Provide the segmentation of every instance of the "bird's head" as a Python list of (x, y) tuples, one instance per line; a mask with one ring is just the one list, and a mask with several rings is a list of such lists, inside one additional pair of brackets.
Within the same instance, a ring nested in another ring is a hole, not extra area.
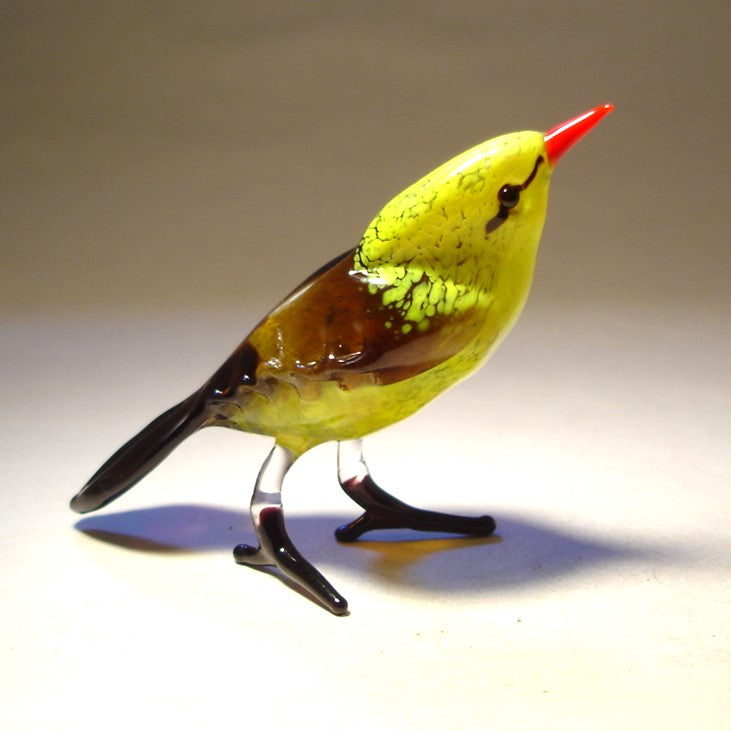
[(389, 202), (371, 222), (362, 239), (355, 258), (356, 269), (363, 269), (372, 281), (386, 288), (405, 288), (424, 280), (453, 282), (465, 286), (465, 307), (474, 305), (467, 290), (488, 292), (495, 287), (515, 289), (518, 298), (527, 294), (546, 210), (550, 176), (559, 159), (567, 149), (612, 110), (612, 105), (606, 104), (590, 110), (554, 127), (547, 132), (516, 132), (491, 139), (455, 157), (412, 185)]

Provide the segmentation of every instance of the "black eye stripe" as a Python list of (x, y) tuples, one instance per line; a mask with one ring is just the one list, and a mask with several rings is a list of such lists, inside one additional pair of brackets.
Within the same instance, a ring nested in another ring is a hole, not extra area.
[(501, 207), (497, 215), (488, 221), (485, 228), (485, 238), (494, 231), (503, 223), (507, 220), (508, 214), (508, 210), (503, 207)]
[(520, 196), (520, 192), (526, 189), (534, 179), (537, 173), (539, 165), (544, 161), (543, 156), (538, 156), (533, 169), (529, 176), (523, 183), (518, 185), (510, 184), (506, 184), (501, 187), (497, 195), (499, 206), (498, 214), (487, 222), (485, 229), (485, 237), (497, 229), (508, 218), (509, 210), (513, 208), (518, 204)]
[(535, 177), (537, 173), (539, 165), (544, 161), (543, 156), (538, 156), (535, 163), (534, 167), (531, 173), (521, 186), (519, 186), (520, 190), (524, 190), (531, 184)]

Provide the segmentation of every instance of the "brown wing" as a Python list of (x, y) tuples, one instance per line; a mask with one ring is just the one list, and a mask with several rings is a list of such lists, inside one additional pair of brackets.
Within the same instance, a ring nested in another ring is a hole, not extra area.
[(244, 360), (249, 364), (253, 351), (257, 356), (257, 376), (293, 382), (333, 380), (348, 389), (364, 382), (383, 384), (394, 383), (429, 369), (455, 354), (475, 336), (479, 324), (477, 312), (431, 318), (428, 330), (423, 332), (402, 320), (396, 310), (383, 306), (381, 291), (371, 292), (362, 273), (353, 271), (353, 250), (334, 260), (310, 277), (262, 321), (237, 351), (247, 354)]

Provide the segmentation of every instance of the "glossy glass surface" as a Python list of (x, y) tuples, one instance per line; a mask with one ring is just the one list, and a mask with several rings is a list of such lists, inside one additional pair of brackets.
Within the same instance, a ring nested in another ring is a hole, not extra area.
[(184, 439), (201, 427), (216, 425), (272, 436), (276, 442), (258, 477), (250, 507), (260, 546), (238, 545), (234, 552), (237, 562), (256, 567), (273, 567), (337, 615), (347, 612), (347, 603), (293, 545), (285, 529), (280, 489), (291, 464), (304, 452), (323, 441), (340, 441), (338, 473), (341, 486), (365, 511), (362, 516), (335, 532), (340, 541), (354, 540), (367, 531), (391, 527), (486, 536), (496, 528), (493, 518), (455, 516), (412, 508), (388, 494), (373, 482), (362, 456), (360, 438), (410, 415), (475, 369), (489, 356), (516, 321), (530, 289), (536, 253), (546, 212), (550, 176), (560, 156), (612, 109), (606, 104), (565, 122), (546, 133), (518, 132), (488, 140), (445, 163), (395, 197), (374, 217), (357, 246), (318, 270), (267, 315), (201, 389), (154, 420), (107, 461), (72, 500), (72, 509), (85, 513), (109, 503), (141, 479)]

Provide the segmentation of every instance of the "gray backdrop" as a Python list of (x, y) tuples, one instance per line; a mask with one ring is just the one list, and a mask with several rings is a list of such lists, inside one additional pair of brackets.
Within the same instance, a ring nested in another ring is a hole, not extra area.
[(728, 303), (729, 86), (729, 4), (719, 2), (587, 3), (408, 2), (4, 3), (2, 28), (0, 176), (2, 217), (2, 312), (112, 310), (221, 306), (246, 311), (272, 303), (323, 261), (355, 244), (371, 216), (387, 199), (432, 167), (482, 139), (517, 129), (543, 129), (605, 100), (616, 103), (616, 112), (563, 161), (556, 175), (534, 291), (536, 301), (560, 298)]

